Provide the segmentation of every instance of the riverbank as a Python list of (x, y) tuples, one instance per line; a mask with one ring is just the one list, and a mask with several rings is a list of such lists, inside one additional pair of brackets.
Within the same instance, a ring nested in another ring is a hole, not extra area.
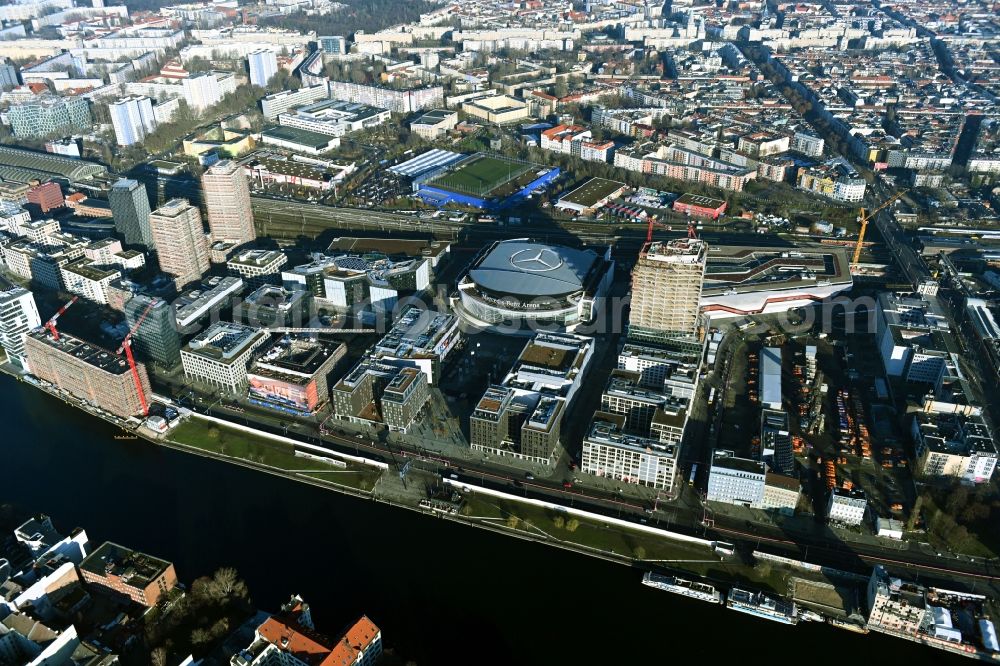
[[(126, 429), (125, 437), (138, 436), (154, 444), (270, 474), (390, 506), (402, 506), (416, 512), (479, 527), (483, 530), (548, 545), (638, 569), (660, 568), (731, 584), (750, 584), (767, 589), (779, 587), (762, 580), (756, 568), (737, 562), (725, 562), (720, 558), (708, 559), (709, 547), (702, 543), (701, 557), (691, 557), (692, 553), (683, 553), (684, 557), (653, 558), (651, 553), (635, 551), (636, 547), (645, 548), (643, 544), (633, 541), (625, 551), (590, 547), (572, 540), (573, 532), (557, 525), (556, 520), (559, 516), (543, 515), (552, 525), (543, 524), (541, 516), (523, 508), (531, 505), (512, 495), (503, 497), (516, 511), (506, 510), (506, 514), (523, 514), (513, 526), (501, 519), (505, 512), (501, 507), (499, 516), (447, 514), (411, 501), (394, 501), (391, 490), (384, 496), (381, 490), (406, 487), (406, 480), (385, 471), (377, 483), (380, 492), (366, 491), (342, 485), (334, 485), (316, 477), (251, 460), (242, 459), (182, 443), (165, 441), (143, 427), (130, 429), (120, 420), (97, 413), (33, 382), (28, 382), (72, 407), (76, 407), (117, 427)], [(302, 443), (226, 422), (225, 427), (244, 428), (273, 440), (285, 439), (293, 445)], [(611, 521), (605, 516), (593, 514), (594, 525), (587, 525), (586, 529), (599, 529), (598, 523), (604, 523), (605, 533)], [(437, 476), (414, 467), (409, 474), (427, 481)], [(410, 488), (423, 488), (423, 484), (411, 477)], [(419, 497), (418, 493), (408, 495), (410, 500)], [(636, 575), (634, 584), (638, 585), (640, 576)], [(764, 578), (772, 575), (770, 568)], [(772, 590), (783, 595), (783, 590)]]

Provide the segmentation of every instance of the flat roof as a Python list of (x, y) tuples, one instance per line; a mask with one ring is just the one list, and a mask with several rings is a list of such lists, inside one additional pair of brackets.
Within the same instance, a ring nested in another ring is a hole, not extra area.
[(268, 128), (262, 131), (262, 136), (273, 138), (278, 140), (303, 146), (316, 150), (327, 147), (332, 143), (339, 142), (338, 138), (328, 135), (312, 131), (285, 125)]
[(560, 202), (566, 202), (590, 208), (596, 205), (622, 188), (626, 187), (626, 183), (595, 177), (560, 198)]
[(128, 585), (135, 588), (144, 588), (164, 573), (171, 563), (167, 561), (120, 545), (110, 541), (104, 543), (84, 559), (79, 566), (83, 570), (104, 577), (111, 575), (118, 576)]

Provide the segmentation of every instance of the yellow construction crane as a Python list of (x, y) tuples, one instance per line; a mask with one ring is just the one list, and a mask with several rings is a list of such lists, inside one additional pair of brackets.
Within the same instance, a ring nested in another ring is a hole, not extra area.
[(907, 190), (903, 190), (894, 195), (881, 204), (876, 208), (867, 213), (864, 208), (860, 208), (860, 221), (861, 225), (851, 264), (852, 267), (858, 264), (863, 247), (863, 244), (869, 220), (875, 217), (881, 211), (903, 196)]

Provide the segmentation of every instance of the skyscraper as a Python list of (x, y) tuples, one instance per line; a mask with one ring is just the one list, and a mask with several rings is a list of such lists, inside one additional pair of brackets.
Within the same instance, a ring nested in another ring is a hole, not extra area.
[(126, 302), (124, 310), (127, 323), (131, 329), (147, 309), (149, 310), (142, 322), (134, 331), (133, 337), (136, 354), (142, 360), (155, 363), (166, 368), (175, 367), (180, 361), (180, 335), (177, 328), (174, 310), (165, 300), (140, 294), (133, 297)]
[(209, 168), (203, 175), (203, 187), (204, 199), (208, 214), (209, 227), (213, 241), (222, 241), (234, 243), (238, 245), (251, 242), (256, 238), (250, 196), (248, 180), (243, 168), (232, 160), (222, 160)]
[(251, 84), (264, 88), (277, 72), (277, 60), (275, 52), (269, 49), (259, 49), (248, 54), (248, 58), (250, 81)]
[(25, 370), (30, 370), (26, 361), (24, 337), (29, 331), (40, 326), (41, 320), (32, 293), (21, 287), (14, 287), (0, 293), (0, 343), (5, 351), (9, 362)]
[(109, 192), (109, 202), (115, 224), (116, 231), (122, 236), (126, 244), (135, 246), (142, 245), (149, 249), (153, 249), (153, 236), (150, 225), (150, 208), (147, 193), (144, 187), (135, 180), (121, 178), (113, 185)]
[(163, 271), (173, 276), (178, 289), (201, 278), (209, 269), (209, 246), (203, 228), (199, 210), (184, 199), (174, 198), (150, 214), (150, 222), (155, 248), (157, 252), (160, 266)]
[(154, 131), (156, 126), (151, 98), (143, 96), (130, 96), (108, 105), (118, 145), (127, 146), (143, 141), (146, 136)]
[(707, 243), (698, 239), (677, 239), (670, 241), (650, 243), (643, 247), (632, 275), (632, 289), (628, 336), (634, 340), (663, 343), (682, 338), (697, 339), (700, 325), (699, 304), (707, 258)]

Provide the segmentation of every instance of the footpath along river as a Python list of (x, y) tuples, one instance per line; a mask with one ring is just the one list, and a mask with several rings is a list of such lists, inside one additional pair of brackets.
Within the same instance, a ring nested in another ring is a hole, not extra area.
[(115, 428), (6, 375), (0, 377), (0, 503), (12, 503), (18, 512), (47, 512), (61, 531), (84, 526), (93, 542), (111, 540), (171, 560), (186, 583), (221, 566), (235, 566), (247, 582), (257, 606), (272, 611), (293, 592), (309, 600), (318, 629), (332, 634), (364, 612), (382, 628), (385, 644), (420, 666), (443, 664), (473, 665), (662, 664), (689, 658), (703, 663), (788, 664), (960, 664), (972, 661), (881, 635), (860, 635), (808, 622), (792, 628), (641, 586), (641, 573), (620, 565), (355, 498), (229, 464), (155, 446), (142, 440), (119, 440)]

